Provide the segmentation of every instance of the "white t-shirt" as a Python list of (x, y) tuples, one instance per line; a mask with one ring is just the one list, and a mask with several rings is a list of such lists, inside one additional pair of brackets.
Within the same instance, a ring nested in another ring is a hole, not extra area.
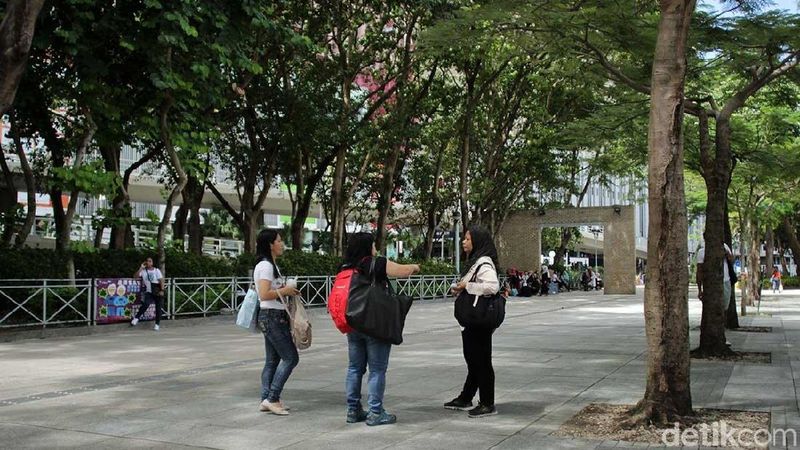
[(144, 283), (145, 287), (145, 292), (152, 293), (152, 283), (162, 283), (163, 276), (161, 272), (158, 268), (148, 269), (140, 269), (139, 275), (142, 279)]
[[(259, 299), (261, 299), (261, 294), (259, 291), (259, 280), (266, 280), (271, 282), (271, 291), (285, 287), (285, 281), (283, 277), (278, 277), (276, 280), (274, 266), (268, 261), (265, 260), (258, 263), (255, 267), (253, 276), (256, 289), (256, 291), (259, 295)], [(273, 309), (284, 310), (286, 309), (283, 303), (278, 299), (274, 300), (260, 300), (260, 309)]]
[[(728, 265), (726, 260), (724, 258), (723, 263), (723, 281), (730, 282), (730, 277)], [(697, 264), (704, 264), (704, 259), (705, 251), (704, 247), (702, 247), (698, 250), (697, 259)], [(733, 253), (727, 244), (724, 244), (724, 247), (726, 255), (725, 257), (726, 259), (728, 255)]]

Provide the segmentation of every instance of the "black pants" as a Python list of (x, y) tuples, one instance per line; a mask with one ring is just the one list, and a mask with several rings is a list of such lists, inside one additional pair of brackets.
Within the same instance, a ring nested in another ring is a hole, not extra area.
[(495, 397), (495, 375), (493, 370), (491, 353), (492, 347), (492, 335), (494, 330), (467, 328), (462, 331), (463, 352), (468, 369), (468, 374), (462, 391), (459, 397), (463, 400), (470, 401), (474, 398), (476, 392), (480, 390), (480, 403), (487, 406), (494, 406)]
[(139, 320), (144, 315), (151, 303), (155, 303), (155, 324), (159, 326), (162, 315), (163, 303), (163, 297), (146, 292), (143, 295), (143, 300), (137, 313), (135, 317)]

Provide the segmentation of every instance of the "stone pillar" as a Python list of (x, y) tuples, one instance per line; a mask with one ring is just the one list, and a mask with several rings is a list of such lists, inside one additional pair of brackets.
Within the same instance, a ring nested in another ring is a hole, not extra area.
[(604, 223), (604, 276), (604, 294), (635, 294), (636, 261), (634, 208), (629, 206), (620, 207), (620, 213), (612, 212)]
[(503, 269), (514, 267), (523, 271), (536, 271), (540, 265), (541, 245), (541, 227), (535, 223), (531, 212), (521, 212), (513, 214), (508, 217), (496, 239), (499, 256), (499, 263)]

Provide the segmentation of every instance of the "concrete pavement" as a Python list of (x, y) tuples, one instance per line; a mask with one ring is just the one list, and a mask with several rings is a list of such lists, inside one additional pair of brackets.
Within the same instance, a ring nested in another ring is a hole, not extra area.
[[(493, 345), (499, 415), (479, 420), (468, 419), (465, 413), (444, 410), (441, 405), (458, 394), (466, 373), (451, 302), (427, 302), (415, 304), (408, 318), (404, 345), (393, 347), (387, 379), (385, 407), (399, 416), (397, 425), (372, 428), (345, 422), (344, 377), (347, 357), (345, 338), (334, 329), (324, 310), (313, 310), (314, 346), (301, 353), (300, 363), (287, 384), (282, 399), (293, 408), (291, 417), (280, 417), (258, 412), (260, 370), (263, 364), (263, 338), (237, 329), (229, 316), (208, 320), (203, 326), (173, 327), (165, 320), (161, 332), (153, 332), (148, 322), (124, 332), (78, 337), (0, 343), (0, 448), (285, 448), (298, 449), (423, 448), (427, 449), (606, 448), (628, 443), (560, 439), (548, 435), (591, 402), (635, 403), (644, 391), (645, 343), (641, 288), (636, 296), (606, 296), (593, 292), (509, 300), (506, 323), (496, 332)], [(760, 315), (740, 319), (743, 325), (774, 327), (771, 333), (730, 332), (728, 338), (737, 350), (772, 352), (772, 364), (692, 361), (692, 384), (694, 407), (771, 411), (773, 427), (800, 429), (797, 384), (800, 373), (800, 292), (787, 291), (776, 296), (765, 292)], [(699, 323), (700, 304), (690, 299), (692, 328)], [(699, 332), (691, 331), (695, 347)]]

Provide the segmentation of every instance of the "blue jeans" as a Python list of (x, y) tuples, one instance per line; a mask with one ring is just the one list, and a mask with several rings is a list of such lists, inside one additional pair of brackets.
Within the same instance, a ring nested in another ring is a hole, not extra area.
[(352, 331), (348, 335), (349, 362), (346, 379), (347, 402), (349, 410), (361, 410), (361, 386), (363, 376), (368, 365), (370, 371), (368, 379), (368, 404), (370, 412), (377, 414), (383, 413), (383, 399), (385, 388), (385, 379), (391, 347), (390, 343), (373, 338), (356, 331)]
[(286, 382), (299, 361), (299, 356), (291, 335), (288, 315), (285, 310), (266, 309), (259, 311), (258, 323), (265, 339), (266, 359), (261, 378), (261, 399), (276, 402), (280, 400), (281, 393)]

